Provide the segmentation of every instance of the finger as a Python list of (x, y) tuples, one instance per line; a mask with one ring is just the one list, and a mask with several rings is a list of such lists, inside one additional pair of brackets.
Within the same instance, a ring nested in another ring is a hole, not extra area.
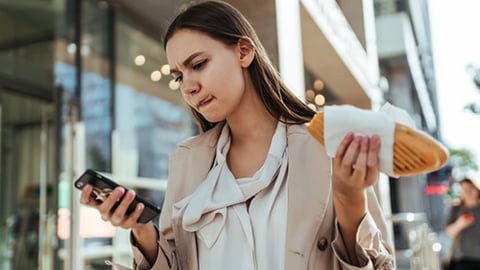
[(125, 221), (127, 213), (127, 210), (129, 207), (133, 202), (135, 198), (136, 193), (132, 190), (128, 190), (125, 194), (113, 213), (112, 212), (111, 221), (113, 225), (120, 225)]
[(83, 187), (81, 194), (80, 202), (83, 204), (89, 205), (89, 204), (92, 200), (90, 196), (91, 196), (91, 191), (92, 193), (93, 187), (90, 185), (88, 184)]
[(367, 173), (366, 180), (368, 185), (371, 185), (375, 183), (378, 178), (379, 170), (379, 156), (380, 146), (381, 144), (380, 139), (378, 135), (373, 135), (370, 140), (368, 155), (367, 164)]
[(354, 136), (353, 132), (348, 132), (338, 147), (336, 153), (334, 161), (337, 164), (335, 165), (340, 165), (343, 159), (348, 147), (351, 143), (354, 138)]
[(354, 162), (353, 165), (354, 170), (352, 175), (358, 179), (360, 179), (364, 180), (365, 178), (367, 167), (367, 163), (369, 144), (369, 138), (366, 136), (361, 138), (360, 145), (357, 158)]
[(360, 149), (360, 146), (362, 138), (361, 136), (356, 136), (353, 140), (349, 145), (346, 151), (342, 161), (342, 165), (347, 167), (352, 170), (352, 167), (356, 160)]
[(100, 211), (101, 218), (102, 220), (107, 222), (108, 220), (109, 222), (110, 217), (109, 213), (101, 213)]
[(374, 167), (378, 166), (379, 159), (378, 161), (378, 159), (380, 147), (380, 139), (378, 135), (373, 135), (371, 139), (370, 140), (368, 155), (367, 166), (370, 167)]
[(108, 196), (105, 200), (105, 201), (101, 203), (98, 207), (98, 209), (102, 215), (102, 218), (108, 216), (108, 218), (109, 218), (112, 212), (112, 210), (115, 205), (121, 198), (125, 192), (125, 189), (122, 187), (116, 187)]
[(144, 208), (145, 208), (143, 203), (138, 203), (135, 208), (134, 212), (131, 213), (128, 217), (128, 218), (124, 224), (122, 224), (122, 227), (126, 229), (134, 226), (139, 222), (137, 222), (144, 210)]

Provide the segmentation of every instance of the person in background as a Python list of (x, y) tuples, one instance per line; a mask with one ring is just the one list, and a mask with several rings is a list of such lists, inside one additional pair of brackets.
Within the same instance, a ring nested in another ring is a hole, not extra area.
[[(328, 157), (324, 148), (307, 130), (306, 125), (316, 113), (307, 106), (288, 89), (271, 63), (252, 26), (238, 10), (226, 2), (206, 1), (193, 4), (181, 12), (169, 26), (164, 39), (166, 53), (172, 76), (180, 85), (181, 91), (201, 130), (201, 134), (182, 142), (171, 158), (168, 185), (158, 228), (151, 222), (142, 224), (136, 222), (143, 209), (142, 203), (130, 216), (124, 213), (136, 194), (120, 187), (115, 189), (110, 197), (100, 204), (90, 198), (91, 186), (86, 186), (82, 192), (81, 202), (98, 209), (103, 219), (123, 228), (130, 229), (135, 269), (223, 270), (228, 269), (262, 270), (281, 269), (309, 270), (324, 269), (394, 269), (393, 245), (372, 187), (378, 179), (380, 138), (376, 136), (358, 136), (350, 132), (344, 138), (333, 160)], [(122, 200), (117, 208), (112, 208), (118, 200)]]
[(451, 255), (449, 265), (449, 269), (454, 270), (475, 270), (480, 269), (480, 189), (476, 182), (480, 179), (463, 178), (460, 182), (460, 199), (459, 203), (452, 206), (448, 215), (447, 220), (446, 233), (452, 238)]

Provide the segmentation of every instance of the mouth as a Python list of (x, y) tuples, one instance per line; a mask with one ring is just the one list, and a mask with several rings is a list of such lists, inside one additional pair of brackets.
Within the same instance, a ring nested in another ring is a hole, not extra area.
[(199, 109), (206, 106), (212, 101), (213, 101), (214, 98), (211, 96), (210, 96), (203, 98), (197, 105), (197, 109)]

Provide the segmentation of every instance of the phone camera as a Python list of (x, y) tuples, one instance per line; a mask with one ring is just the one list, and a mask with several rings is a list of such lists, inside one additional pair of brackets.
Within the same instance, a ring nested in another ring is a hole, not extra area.
[(83, 187), (83, 183), (81, 182), (77, 182), (76, 185), (78, 188), (82, 188)]

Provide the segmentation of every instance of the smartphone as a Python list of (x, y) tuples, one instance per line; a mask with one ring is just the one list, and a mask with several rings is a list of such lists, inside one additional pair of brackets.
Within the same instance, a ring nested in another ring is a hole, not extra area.
[[(111, 193), (113, 189), (120, 185), (110, 179), (91, 169), (87, 169), (74, 183), (74, 185), (77, 189), (82, 190), (85, 185), (89, 184), (93, 186), (91, 197), (99, 202), (103, 202)], [(133, 202), (129, 206), (126, 212), (127, 215), (131, 213), (135, 210), (136, 205), (140, 202), (144, 204), (144, 211), (136, 222), (143, 223), (147, 223), (155, 217), (160, 214), (161, 208), (151, 203), (136, 195)], [(113, 208), (114, 209), (117, 207), (121, 200), (121, 198)], [(129, 189), (127, 189), (124, 187), (126, 191)]]

